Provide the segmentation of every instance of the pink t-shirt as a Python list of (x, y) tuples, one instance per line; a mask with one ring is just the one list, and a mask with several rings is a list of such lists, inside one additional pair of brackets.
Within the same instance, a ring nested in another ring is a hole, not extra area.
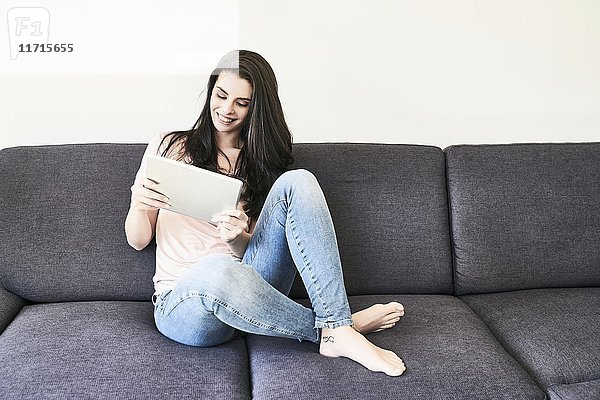
[[(173, 288), (179, 279), (195, 264), (208, 254), (218, 253), (233, 254), (225, 242), (221, 239), (215, 226), (208, 222), (196, 219), (163, 209), (159, 209), (156, 225), (156, 270), (153, 280), (156, 294)], [(152, 138), (143, 156), (137, 175), (143, 176), (146, 170), (147, 156), (151, 154), (161, 155), (167, 143), (157, 149), (165, 132)], [(241, 203), (238, 203), (238, 209), (243, 209)]]

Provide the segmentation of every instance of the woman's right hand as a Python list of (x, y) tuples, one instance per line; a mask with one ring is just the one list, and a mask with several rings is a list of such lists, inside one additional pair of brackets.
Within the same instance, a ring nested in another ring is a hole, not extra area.
[(163, 208), (167, 209), (171, 207), (168, 197), (159, 192), (157, 183), (148, 178), (145, 177), (138, 179), (137, 178), (131, 188), (132, 195), (131, 196), (131, 208), (138, 210), (142, 210), (146, 211), (151, 210), (155, 210), (159, 208)]

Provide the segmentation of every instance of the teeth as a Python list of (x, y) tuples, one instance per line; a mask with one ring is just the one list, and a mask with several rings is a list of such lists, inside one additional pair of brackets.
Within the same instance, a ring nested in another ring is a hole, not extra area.
[(230, 118), (222, 116), (223, 115), (218, 114), (220, 120), (225, 123), (229, 123), (234, 121), (235, 119)]

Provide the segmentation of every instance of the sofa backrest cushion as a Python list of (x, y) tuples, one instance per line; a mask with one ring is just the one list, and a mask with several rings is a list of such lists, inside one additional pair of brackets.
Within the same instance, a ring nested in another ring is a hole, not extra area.
[[(442, 150), (436, 147), (390, 144), (329, 143), (306, 144), (294, 144), (295, 161), (291, 168), (305, 168), (315, 175), (322, 188), (331, 213), (338, 241), (346, 288), (348, 295), (412, 293), (452, 293), (452, 274), (444, 158)], [(308, 297), (298, 273), (289, 297), (304, 298)]]
[(495, 292), (535, 288), (599, 286), (600, 280), (600, 143), (582, 143), (552, 144), (475, 145), (452, 146), (446, 149), (455, 271), (456, 294)]
[(130, 189), (146, 145), (132, 144), (79, 144), (6, 148), (0, 151), (0, 203), (3, 207), (0, 217), (0, 283), (8, 290), (30, 301), (43, 302), (95, 300), (149, 300), (153, 292), (152, 281), (154, 270), (154, 244), (139, 253), (127, 244), (124, 227), (131, 194)]
[[(155, 242), (139, 253), (127, 244), (124, 228), (134, 178), (146, 144), (79, 144), (7, 148), (0, 151), (0, 181), (3, 186), (0, 197), (4, 209), (0, 216), (0, 285), (29, 301), (42, 302), (98, 300), (149, 300), (153, 292), (152, 279), (155, 268)], [(318, 144), (294, 144), (296, 162), (291, 168), (305, 168), (313, 172), (323, 187), (336, 228), (348, 294), (405, 293), (452, 293), (452, 276), (444, 157), (441, 149), (433, 147), (373, 144)], [(295, 296), (306, 297), (303, 286), (296, 283)]]

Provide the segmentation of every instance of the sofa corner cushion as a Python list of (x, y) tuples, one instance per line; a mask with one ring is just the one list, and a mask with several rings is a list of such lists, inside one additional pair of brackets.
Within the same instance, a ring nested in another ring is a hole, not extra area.
[[(294, 144), (295, 162), (291, 168), (306, 168), (315, 175), (324, 192), (334, 223), (348, 295), (365, 294), (419, 293), (451, 294), (453, 289), (444, 154), (440, 148), (427, 146), (388, 144), (347, 143)], [(293, 299), (307, 297), (298, 275), (290, 295)]]
[(18, 296), (8, 291), (1, 286), (0, 287), (0, 335), (19, 312), (26, 303), (26, 301), (22, 299)]
[[(397, 301), (405, 306), (405, 315), (395, 327), (379, 332), (366, 335), (367, 339), (377, 346), (395, 352), (405, 363), (407, 370), (400, 377), (390, 377), (381, 372), (374, 372), (347, 358), (329, 358), (319, 354), (319, 345), (312, 342), (253, 335), (247, 336), (253, 387), (253, 399), (300, 398), (413, 399), (433, 400), (440, 399), (471, 400), (486, 399), (544, 399), (544, 393), (518, 363), (507, 354), (480, 319), (460, 300), (451, 296), (423, 295), (381, 296), (350, 296), (349, 300), (352, 311), (363, 309), (373, 304)], [(300, 303), (308, 304), (306, 299)]]
[(449, 199), (455, 267), (455, 284), (457, 294), (485, 293), (548, 287), (577, 287), (600, 286), (600, 253), (598, 249), (600, 238), (600, 143), (551, 143), (547, 144), (475, 145), (452, 146), (446, 149)]
[(209, 348), (191, 347), (174, 342), (163, 336), (154, 325), (152, 304), (148, 302), (82, 302), (71, 303), (39, 304), (25, 307), (0, 337), (0, 397), (9, 399), (30, 398), (136, 398), (152, 399), (179, 398), (250, 399), (247, 352), (244, 340), (238, 337), (223, 345)]
[(558, 288), (556, 289), (535, 289), (504, 293), (469, 295), (461, 297), (489, 327), (505, 348), (546, 388), (561, 384), (569, 384), (600, 379), (600, 338), (598, 327), (600, 327), (600, 288)]
[(0, 217), (0, 274), (5, 288), (25, 299), (35, 302), (82, 301), (89, 300), (149, 300), (153, 292), (152, 279), (155, 264), (153, 246), (139, 252), (127, 245), (124, 226), (131, 194), (130, 189), (138, 169), (145, 146), (140, 144), (69, 144), (71, 145), (29, 146), (1, 149), (0, 154), (0, 204), (4, 205)]

